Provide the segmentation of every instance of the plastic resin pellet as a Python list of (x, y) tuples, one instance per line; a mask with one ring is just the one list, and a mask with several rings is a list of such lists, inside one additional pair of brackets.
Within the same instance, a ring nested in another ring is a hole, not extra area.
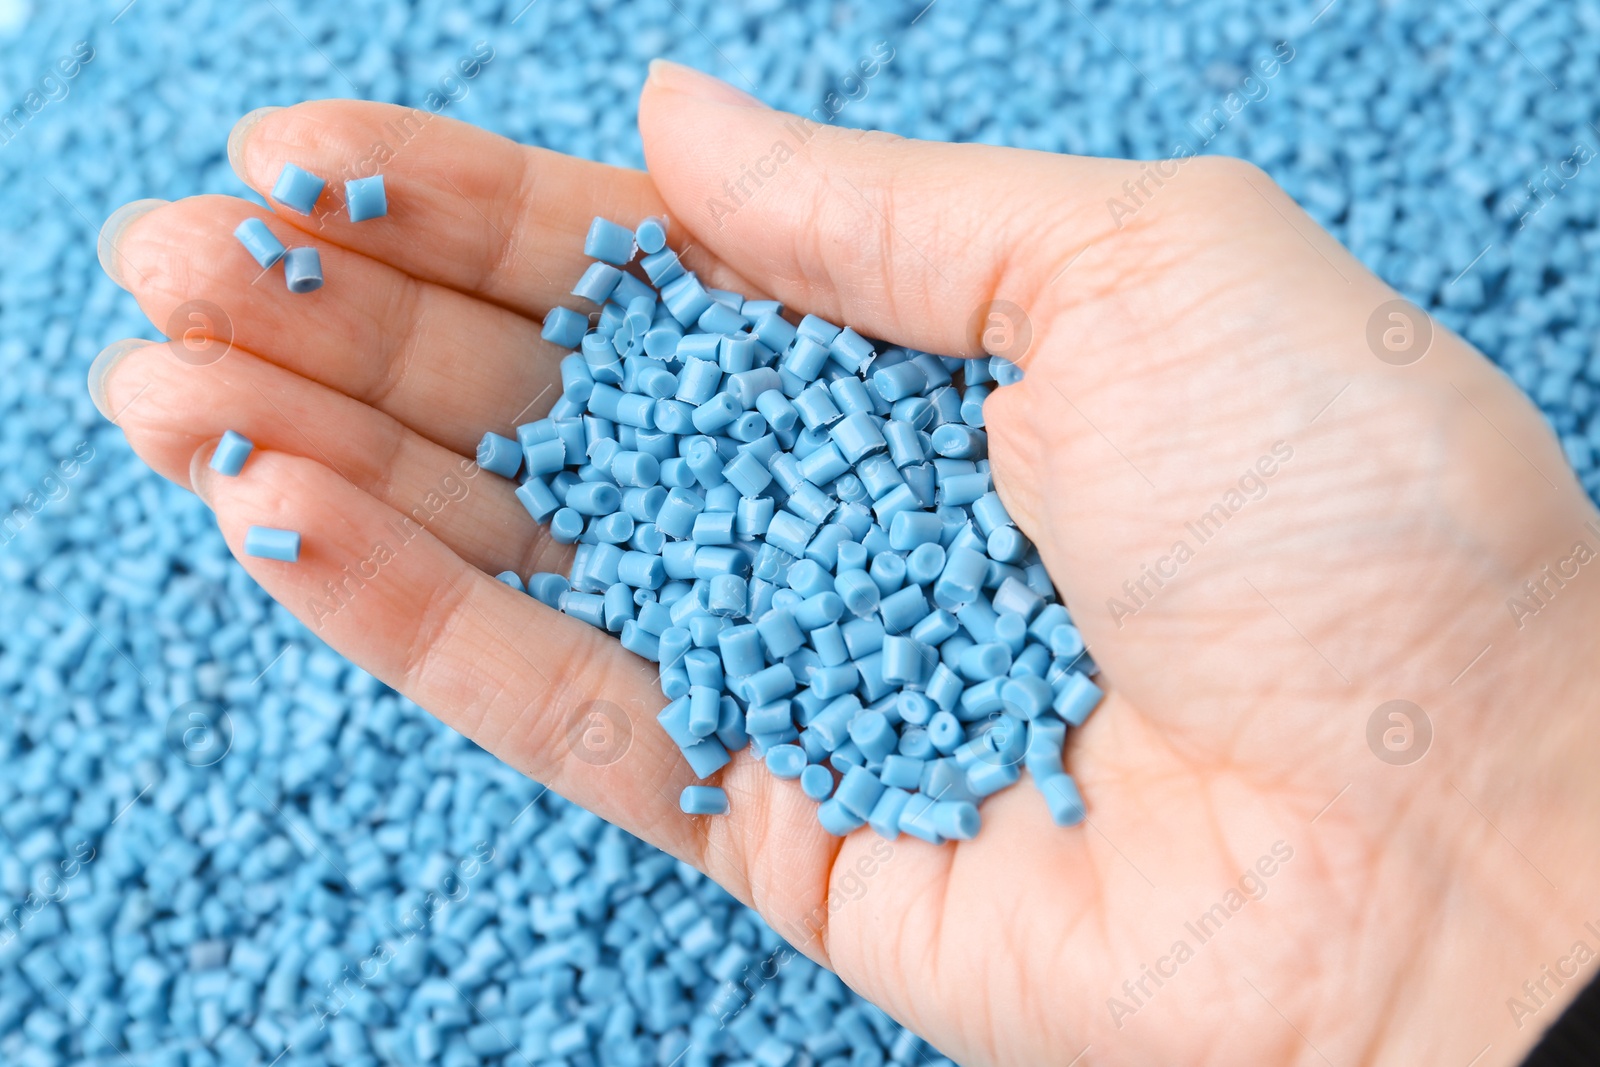
[[(1002, 762), (995, 752), (987, 751), (977, 756), (967, 771), (968, 788), (978, 797), (985, 797), (1018, 781), (1021, 768), (1017, 763)], [(956, 836), (945, 832), (942, 836), (951, 837)]]
[(217, 444), (209, 463), (211, 469), (226, 476), (237, 476), (254, 448), (253, 442), (232, 430), (227, 430)]
[(320, 256), (315, 248), (303, 246), (288, 249), (283, 258), (285, 269), (285, 279), (287, 287), (293, 293), (302, 294), (314, 291), (322, 287), (323, 279)]
[(634, 233), (635, 243), (640, 251), (648, 255), (659, 253), (665, 248), (667, 237), (667, 224), (664, 218), (650, 216), (641, 221)]
[(976, 806), (968, 801), (945, 801), (941, 800), (933, 805), (931, 818), (935, 832), (945, 839), (956, 840), (968, 840), (974, 837), (978, 831), (981, 821), (980, 815)]
[(713, 786), (686, 786), (680, 794), (679, 808), (683, 813), (694, 815), (724, 815), (729, 809), (728, 797), (723, 789)]
[(864, 821), (871, 813), (885, 787), (879, 779), (864, 767), (856, 766), (844, 774), (834, 795), (835, 799), (852, 814)]
[(1057, 690), (1053, 706), (1055, 713), (1071, 726), (1081, 726), (1103, 695), (1101, 690), (1083, 674), (1075, 672), (1069, 675), (1064, 685)]
[(783, 779), (794, 779), (800, 777), (807, 765), (804, 750), (794, 744), (777, 745), (767, 751), (766, 760), (768, 768), (776, 777)]
[[(579, 345), (589, 324), (587, 317), (563, 306), (555, 306), (546, 316), (541, 329), (541, 338), (562, 348), (574, 349)], [(569, 384), (570, 374), (563, 368), (563, 379), (567, 394), (577, 397), (579, 392), (576, 381)], [(587, 400), (589, 390), (583, 388), (580, 400)]]
[[(848, 834), (868, 823), (887, 837), (906, 832), (935, 844), (977, 832), (976, 802), (1016, 780), (1029, 744), (1024, 722), (1041, 722), (1040, 752), (1062, 752), (1047, 724), (1082, 718), (1099, 691), (1054, 654), (1076, 634), (1031, 546), (1014, 527), (987, 473), (987, 438), (963, 401), (988, 375), (986, 363), (955, 364), (976, 371), (963, 389), (936, 357), (879, 346), (814, 315), (790, 326), (776, 304), (706, 287), (680, 266), (648, 219), (635, 234), (600, 218), (589, 230), (590, 262), (572, 291), (602, 304), (596, 321), (557, 307), (545, 318), (544, 339), (574, 351), (559, 362), (562, 393), (546, 417), (518, 426), (515, 441), (491, 432), (482, 439), (480, 467), (520, 481), (517, 497), (557, 542), (576, 545), (568, 582), (530, 576), (528, 594), (618, 636), (625, 648), (659, 664), (662, 691), (670, 703), (657, 720), (702, 779), (748, 746), (781, 777), (797, 777), (829, 833)], [(640, 251), (658, 292), (622, 268)]]
[(832, 773), (825, 767), (815, 764), (806, 767), (800, 775), (800, 786), (805, 795), (813, 800), (822, 801), (831, 796), (834, 788), (834, 779)]
[(584, 254), (616, 266), (626, 265), (633, 257), (635, 250), (634, 234), (631, 230), (605, 219), (597, 217), (593, 220), (585, 240), (583, 250)]
[(835, 836), (844, 836), (865, 824), (865, 818), (858, 815), (838, 799), (829, 799), (822, 802), (818, 808), (819, 821), (825, 830)]
[(1072, 826), (1084, 821), (1086, 810), (1081, 795), (1073, 778), (1066, 773), (1058, 773), (1037, 782), (1038, 789), (1045, 797), (1053, 821), (1059, 826)]
[(388, 212), (384, 179), (381, 174), (357, 179), (350, 179), (345, 182), (345, 198), (350, 221), (359, 222), (385, 216)]
[(325, 186), (324, 180), (292, 163), (285, 163), (271, 193), (272, 199), (304, 215), (310, 215)]
[(234, 231), (235, 236), (261, 268), (269, 268), (282, 258), (286, 248), (261, 219), (252, 217), (242, 221)]
[(269, 527), (249, 526), (244, 542), (244, 551), (249, 556), (292, 563), (298, 561), (301, 538), (299, 532)]
[(517, 441), (492, 432), (486, 432), (476, 448), (476, 461), (481, 468), (506, 478), (515, 478), (522, 464), (523, 458), (522, 450)]

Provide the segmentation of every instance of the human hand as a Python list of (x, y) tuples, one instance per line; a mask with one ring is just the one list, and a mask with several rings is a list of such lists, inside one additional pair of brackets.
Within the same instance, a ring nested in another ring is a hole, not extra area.
[[(91, 374), (97, 400), (153, 468), (206, 498), (237, 555), (247, 525), (288, 526), (306, 535), (298, 566), (240, 557), (249, 572), (329, 643), (522, 771), (709, 872), (799, 946), (963, 1063), (1450, 1063), (1514, 1062), (1577, 984), (1515, 1028), (1505, 1002), (1582, 936), (1593, 906), (1594, 737), (1582, 636), (1596, 597), (1581, 572), (1517, 629), (1505, 600), (1585, 537), (1594, 514), (1534, 410), (1484, 358), (1440, 328), (1420, 361), (1395, 367), (1368, 348), (1367, 321), (1392, 295), (1253, 168), (1223, 160), (1188, 160), (1158, 188), (1137, 163), (915, 142), (797, 123), (718, 84), (663, 65), (640, 103), (649, 176), (531, 150), (448, 120), (378, 105), (324, 101), (266, 115), (230, 147), (241, 177), (264, 192), (287, 160), (334, 179), (386, 142), (391, 217), (373, 224), (281, 212), (273, 227), (321, 250), (329, 284), (301, 297), (256, 274), (230, 234), (240, 218), (270, 214), (231, 197), (194, 197), (133, 219), (101, 258), (158, 324), (195, 299), (222, 309), (235, 346), (116, 345)], [(1027, 785), (989, 798), (977, 839), (947, 846), (823, 834), (800, 791), (741, 756), (720, 776), (734, 811), (699, 821), (675, 810), (690, 773), (650, 720), (662, 701), (651, 669), (601, 634), (493, 581), (495, 571), (564, 570), (568, 554), (531, 523), (506, 483), (463, 462), (484, 429), (506, 432), (554, 400), (557, 353), (537, 332), (582, 269), (582, 232), (597, 213), (626, 224), (665, 210), (703, 279), (927, 351), (973, 355), (997, 299), (1028, 375), (986, 405), (996, 483), (1018, 523), (1039, 547), (1112, 689), (1066, 754), (1091, 808), (1086, 827), (1059, 831)], [(1396, 767), (1367, 749), (1368, 719), (1395, 697), (1426, 708), (1436, 733), (1425, 759)], [(568, 739), (593, 700), (619, 705), (635, 725), (627, 751), (608, 765)], [(243, 478), (218, 478), (204, 465), (215, 438), (231, 427), (258, 443)], [(1106, 204), (1142, 179), (1149, 193), (1119, 229)], [(1228, 914), (1203, 942), (1186, 927), (1221, 902)], [(1217, 527), (1203, 541), (1187, 527), (1210, 513)], [(1193, 558), (1161, 562), (1184, 539)]]

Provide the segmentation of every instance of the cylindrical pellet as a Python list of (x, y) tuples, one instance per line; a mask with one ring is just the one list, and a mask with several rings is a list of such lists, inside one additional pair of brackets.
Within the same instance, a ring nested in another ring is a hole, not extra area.
[(799, 746), (790, 744), (775, 746), (768, 751), (765, 758), (768, 768), (774, 776), (783, 779), (794, 779), (800, 777), (807, 764), (805, 753)]
[(696, 815), (724, 815), (729, 809), (729, 802), (724, 789), (712, 786), (686, 786), (680, 794), (680, 810), (687, 814)]
[(271, 231), (261, 219), (252, 217), (242, 221), (234, 231), (234, 235), (246, 249), (259, 266), (264, 269), (272, 267), (285, 253), (285, 247)]
[[(689, 730), (694, 736), (705, 738), (715, 731), (720, 713), (720, 693), (718, 689), (707, 685), (692, 685), (689, 694)], [(691, 666), (691, 679), (694, 672)]]
[(755, 403), (756, 409), (776, 431), (786, 432), (793, 428), (799, 419), (799, 413), (785, 395), (777, 389), (768, 389), (757, 396)]
[[(253, 442), (232, 430), (226, 430), (219, 441), (208, 464), (210, 468), (225, 476), (237, 476), (254, 448)], [(520, 465), (520, 454), (517, 461)]]
[(884, 657), (883, 672), (884, 680), (900, 685), (911, 685), (920, 683), (924, 674), (925, 662), (917, 642), (908, 637), (885, 636), (882, 652)]
[(843, 600), (835, 592), (824, 592), (807, 598), (798, 605), (794, 611), (795, 620), (802, 630), (809, 632), (820, 628), (839, 619), (845, 610)]
[(379, 174), (367, 177), (347, 180), (345, 184), (345, 195), (347, 211), (351, 222), (361, 222), (387, 215), (387, 201), (383, 175)]
[(1085, 819), (1085, 805), (1073, 777), (1061, 772), (1037, 782), (1037, 786), (1045, 798), (1053, 820), (1057, 826), (1074, 826)]
[(271, 192), (271, 198), (302, 214), (310, 215), (325, 186), (325, 180), (291, 163), (286, 162)]
[(323, 287), (323, 277), (319, 252), (313, 247), (297, 247), (288, 249), (284, 254), (285, 276), (286, 285), (291, 292), (298, 294), (308, 293)]
[(601, 217), (596, 217), (592, 222), (584, 242), (584, 255), (620, 266), (625, 265), (632, 259), (635, 249), (633, 231)]
[(621, 492), (616, 486), (603, 482), (584, 482), (571, 488), (567, 493), (566, 506), (582, 515), (591, 516), (605, 515), (616, 511), (621, 505)]
[(805, 795), (815, 801), (825, 800), (832, 794), (834, 787), (833, 773), (826, 767), (817, 764), (813, 764), (806, 767), (800, 775), (801, 788)]
[(293, 563), (298, 561), (301, 539), (299, 532), (262, 526), (250, 526), (247, 530), (243, 547), (245, 554), (254, 557)]
[(874, 613), (880, 599), (877, 583), (864, 571), (841, 571), (834, 578), (834, 589), (845, 605), (845, 610), (857, 616), (864, 616)]
[(960, 722), (949, 711), (940, 711), (932, 716), (927, 726), (928, 738), (938, 752), (943, 755), (950, 755), (962, 743), (964, 732)]
[(618, 564), (618, 579), (631, 587), (655, 590), (659, 588), (665, 580), (665, 565), (660, 555), (651, 555), (636, 551), (629, 551), (624, 553)]
[(981, 824), (981, 818), (976, 805), (966, 801), (939, 801), (933, 805), (932, 819), (935, 830), (942, 837), (949, 840), (969, 840), (975, 836)]
[[(945, 552), (938, 542), (917, 545), (906, 558), (906, 576), (912, 582), (918, 585), (927, 585), (935, 581), (943, 569), (945, 562)], [(902, 513), (897, 519), (904, 517), (907, 513)]]
[(887, 446), (881, 427), (881, 420), (869, 412), (862, 411), (844, 416), (830, 431), (835, 443), (848, 461), (853, 464), (871, 454), (884, 450)]

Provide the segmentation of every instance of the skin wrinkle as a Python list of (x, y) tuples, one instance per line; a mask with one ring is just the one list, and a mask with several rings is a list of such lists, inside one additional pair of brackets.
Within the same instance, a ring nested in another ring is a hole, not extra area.
[(940, 856), (945, 870), (931, 881), (937, 892), (937, 899), (929, 904), (935, 920), (926, 940), (929, 957), (926, 973), (940, 976), (945, 955), (944, 941), (946, 920), (950, 910), (950, 892), (954, 869), (959, 860), (964, 845), (958, 843), (948, 856)]
[(814, 943), (818, 962), (832, 968), (833, 955), (831, 943), (832, 929), (832, 917), (828, 909), (828, 902), (832, 896), (840, 859), (846, 842), (846, 838), (834, 838), (830, 836), (827, 845), (828, 856), (822, 866), (822, 876), (820, 880), (822, 895), (816, 907), (820, 909), (817, 922), (806, 942), (807, 946)]
[[(412, 364), (425, 339), (422, 329), (427, 320), (428, 302), (421, 299), (423, 283), (406, 274), (399, 273), (400, 284), (388, 287), (389, 304), (374, 322), (374, 332), (379, 340), (376, 356), (372, 361), (375, 374), (367, 386), (359, 391), (363, 400), (371, 406), (387, 412), (392, 411), (400, 385), (409, 383)], [(388, 327), (397, 317), (406, 324), (403, 330), (393, 331)]]
[[(892, 316), (898, 318), (893, 309), (893, 251), (889, 234), (874, 227), (869, 237), (877, 242), (876, 255), (853, 254), (873, 264), (871, 280), (853, 277), (843, 286), (831, 267), (836, 257), (824, 245), (838, 239), (841, 231), (839, 224), (831, 221), (841, 216), (843, 197), (854, 197), (850, 202), (864, 216), (872, 213), (850, 190), (835, 187), (825, 178), (812, 186), (809, 207), (804, 216), (825, 221), (813, 227), (792, 227), (792, 242), (797, 251), (791, 255), (801, 272), (806, 306), (816, 306), (815, 293), (836, 293), (837, 317), (847, 320), (858, 319), (859, 315), (850, 305), (854, 292), (867, 291), (869, 300), (876, 298), (889, 302)], [(852, 273), (862, 270), (861, 264), (851, 266)], [(803, 241), (805, 252), (799, 251)]]
[[(741, 789), (737, 794), (740, 798), (740, 810), (749, 813), (738, 828), (743, 837), (739, 852), (744, 856), (742, 877), (736, 884), (744, 892), (735, 894), (754, 903), (765, 895), (764, 888), (770, 883), (767, 878), (758, 879), (764, 891), (758, 892), (755, 870), (766, 865), (774, 806), (771, 795), (763, 795), (759, 790)], [(746, 778), (755, 767), (736, 754), (728, 769), (739, 768), (741, 778)], [(718, 822), (712, 819), (707, 829), (714, 828)]]
[[(1402, 963), (1400, 972), (1393, 978), (1388, 995), (1379, 998), (1380, 1011), (1374, 1020), (1370, 1035), (1365, 1043), (1358, 1063), (1376, 1063), (1379, 1059), (1379, 1051), (1387, 1040), (1402, 1036), (1397, 1031), (1398, 1018), (1397, 1011), (1401, 991), (1427, 980), (1421, 973), (1420, 953), (1407, 955)], [(1365, 929), (1365, 925), (1358, 923), (1358, 929)], [(1368, 908), (1376, 906), (1369, 902)]]
[[(1379, 1024), (1373, 1027), (1373, 1043), (1378, 1042), (1383, 1032), (1382, 1020), (1395, 1017), (1406, 989), (1424, 989), (1436, 978), (1427, 972), (1420, 946), (1429, 939), (1422, 928), (1426, 925), (1441, 926), (1450, 910), (1447, 902), (1457, 894), (1454, 880), (1434, 866), (1417, 863), (1403, 850), (1392, 844), (1387, 850), (1373, 849), (1379, 853), (1372, 860), (1375, 871), (1383, 861), (1385, 853), (1404, 869), (1407, 882), (1417, 876), (1436, 884), (1442, 896), (1440, 908), (1422, 911), (1413, 935), (1417, 950), (1401, 954), (1401, 969), (1390, 978), (1390, 994), (1379, 1001), (1383, 1011), (1378, 1015)], [(1359, 904), (1358, 916), (1366, 916), (1366, 923), (1357, 922), (1357, 930), (1384, 926), (1379, 902), (1363, 894), (1356, 899)], [(1397, 826), (1406, 825), (1405, 809), (1415, 806), (1420, 796), (1407, 796), (1400, 801), (1393, 823)], [(1384, 931), (1375, 937), (1351, 942), (1355, 946), (1380, 944)]]
[[(504, 283), (515, 275), (514, 267), (524, 259), (521, 249), (537, 217), (541, 201), (535, 195), (538, 173), (538, 152), (525, 149), (521, 166), (513, 168), (512, 193), (510, 198), (503, 196), (487, 198), (494, 202), (523, 205), (524, 209), (510, 213), (509, 225), (502, 230), (486, 219), (482, 220), (489, 231), (488, 239), (493, 246), (491, 253), (480, 260), (481, 268), (475, 283), (468, 292), (490, 292), (500, 287), (496, 282)], [(517, 314), (526, 314), (518, 309), (507, 308)], [(546, 310), (537, 317), (541, 319), (550, 312)], [(476, 216), (469, 203), (467, 210)]]
[[(443, 645), (442, 638), (455, 628), (456, 620), (469, 610), (465, 595), (451, 583), (442, 581), (434, 583), (416, 615), (417, 622), (402, 658), (401, 687), (407, 690), (419, 688), (428, 683)], [(479, 709), (469, 734), (480, 730), (488, 709)], [(418, 537), (431, 537), (425, 529)]]

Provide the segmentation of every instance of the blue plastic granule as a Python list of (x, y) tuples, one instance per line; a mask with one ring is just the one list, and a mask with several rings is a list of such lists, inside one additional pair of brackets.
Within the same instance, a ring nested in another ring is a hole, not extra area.
[(286, 248), (261, 219), (252, 217), (244, 220), (236, 227), (234, 234), (261, 268), (269, 268), (282, 258)]
[[(635, 228), (634, 239), (639, 251), (648, 256), (659, 253), (665, 248), (667, 237), (667, 226), (665, 218), (647, 217)], [(660, 279), (652, 278), (652, 282), (660, 283)]]
[(249, 556), (293, 563), (298, 561), (301, 537), (298, 532), (268, 527), (252, 526), (247, 529), (243, 551)]
[(210, 468), (225, 476), (235, 476), (239, 474), (245, 462), (255, 447), (252, 441), (232, 430), (224, 432), (215, 449), (209, 463)]
[(386, 190), (383, 176), (379, 174), (364, 178), (346, 180), (345, 185), (345, 200), (350, 221), (359, 222), (385, 216), (388, 212)]
[(476, 449), (476, 461), (481, 468), (506, 478), (515, 478), (522, 464), (523, 457), (520, 445), (514, 440), (492, 432), (486, 432)]
[(813, 800), (824, 801), (831, 796), (835, 785), (833, 774), (825, 767), (818, 764), (811, 764), (804, 768), (800, 776), (800, 786), (805, 795)]
[(270, 194), (274, 200), (302, 214), (310, 215), (325, 186), (325, 180), (292, 163), (286, 162)]
[(293, 293), (302, 294), (317, 290), (324, 284), (319, 253), (316, 249), (308, 246), (290, 248), (284, 255), (285, 278), (288, 289)]
[(723, 789), (713, 786), (688, 786), (683, 789), (680, 795), (679, 809), (689, 815), (716, 815), (725, 814), (729, 809), (728, 797)]
[(1036, 780), (1040, 792), (1044, 794), (1054, 823), (1061, 826), (1071, 826), (1082, 822), (1085, 817), (1084, 803), (1073, 778), (1064, 772)]
[(615, 266), (625, 265), (633, 259), (636, 249), (633, 231), (603, 218), (598, 217), (593, 220), (584, 244), (584, 254)]

